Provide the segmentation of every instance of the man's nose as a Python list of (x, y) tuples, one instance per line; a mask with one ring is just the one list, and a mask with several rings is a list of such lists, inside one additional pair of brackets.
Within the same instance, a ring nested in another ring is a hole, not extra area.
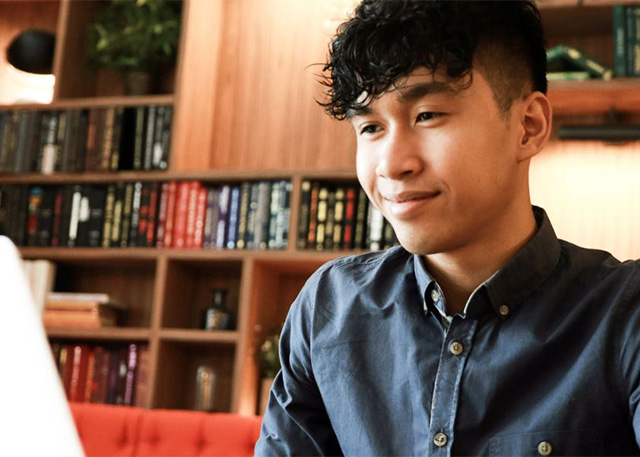
[(420, 172), (424, 166), (422, 158), (420, 154), (421, 151), (419, 137), (401, 129), (394, 129), (384, 140), (381, 146), (382, 148), (378, 157), (378, 162), (376, 168), (376, 174), (381, 177), (394, 180), (403, 179), (416, 174)]

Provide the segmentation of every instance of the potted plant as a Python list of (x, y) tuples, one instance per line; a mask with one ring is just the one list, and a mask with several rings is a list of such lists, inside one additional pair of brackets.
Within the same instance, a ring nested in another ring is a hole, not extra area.
[[(181, 2), (162, 0), (111, 0), (108, 6), (93, 19), (89, 26), (88, 34), (89, 52), (89, 62), (95, 66), (113, 69), (123, 72), (127, 79), (127, 92), (131, 94), (148, 93), (152, 77), (161, 67), (173, 64), (175, 60), (180, 28)], [(147, 92), (139, 85), (147, 81)]]
[(266, 407), (273, 380), (280, 369), (279, 348), (279, 342), (281, 330), (282, 329), (278, 328), (268, 335), (261, 346), (258, 355), (258, 362), (261, 376), (260, 401), (259, 413), (264, 414)]

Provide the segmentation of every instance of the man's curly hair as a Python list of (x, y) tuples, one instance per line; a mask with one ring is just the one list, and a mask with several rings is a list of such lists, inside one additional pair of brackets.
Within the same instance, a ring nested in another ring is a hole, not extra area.
[[(460, 81), (467, 76), (472, 76), (471, 69), (476, 65), (491, 87), (497, 104), (503, 117), (508, 117), (513, 103), (526, 89), (547, 93), (545, 43), (540, 16), (534, 0), (514, 1), (393, 0), (364, 0), (356, 9), (353, 17), (340, 25), (330, 45), (328, 62), (324, 65), (322, 83), (328, 87), (326, 103), (320, 103), (332, 117), (343, 120), (417, 68), (424, 67), (431, 71), (445, 69), (450, 80)], [(363, 93), (367, 95), (365, 100), (360, 99)]]

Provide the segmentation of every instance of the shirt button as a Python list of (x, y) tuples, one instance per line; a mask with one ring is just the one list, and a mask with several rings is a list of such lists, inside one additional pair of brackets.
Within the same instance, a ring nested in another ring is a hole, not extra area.
[(455, 341), (450, 344), (449, 349), (452, 354), (457, 356), (461, 354), (464, 350), (464, 346), (460, 343), (456, 341)]
[(444, 433), (440, 432), (434, 436), (434, 442), (436, 446), (441, 447), (445, 446), (447, 442), (448, 438), (447, 437)]
[(502, 316), (506, 316), (509, 314), (510, 310), (508, 306), (504, 305), (502, 305), (499, 309), (499, 311)]
[(431, 297), (433, 302), (435, 303), (439, 301), (440, 297), (440, 293), (435, 289), (434, 288), (431, 292)]
[(545, 441), (543, 441), (538, 444), (538, 453), (542, 456), (548, 456), (551, 454), (552, 450), (552, 446), (549, 442)]

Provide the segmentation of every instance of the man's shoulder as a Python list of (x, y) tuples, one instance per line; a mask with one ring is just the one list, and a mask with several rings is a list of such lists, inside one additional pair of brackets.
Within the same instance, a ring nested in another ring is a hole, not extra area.
[(313, 276), (323, 277), (336, 275), (347, 280), (353, 275), (367, 275), (367, 273), (374, 274), (375, 272), (382, 271), (390, 275), (393, 271), (404, 270), (407, 266), (407, 262), (411, 260), (413, 255), (400, 246), (396, 246), (383, 251), (368, 252), (360, 254), (341, 257), (326, 263), (315, 272)]

